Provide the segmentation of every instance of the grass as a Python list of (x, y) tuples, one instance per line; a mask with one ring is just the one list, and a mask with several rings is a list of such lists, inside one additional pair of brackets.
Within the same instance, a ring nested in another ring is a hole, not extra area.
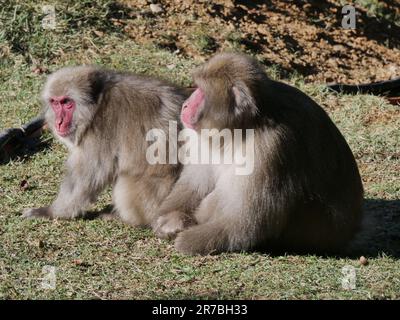
[(204, 53), (210, 53), (214, 52), (217, 46), (216, 43), (215, 39), (209, 35), (205, 29), (205, 27), (201, 27), (196, 30), (192, 35), (192, 37), (191, 37), (195, 47), (200, 51)]
[[(369, 15), (377, 17), (379, 19), (384, 19), (388, 21), (392, 22), (397, 25), (400, 26), (400, 12), (397, 12), (393, 10), (390, 10), (384, 1), (372, 0), (355, 0), (355, 4), (356, 4), (366, 9)], [(392, 7), (395, 8), (396, 6), (394, 2), (393, 1)]]
[[(157, 239), (149, 230), (135, 229), (118, 222), (93, 220), (57, 221), (30, 221), (21, 219), (20, 214), (23, 208), (48, 204), (55, 197), (62, 174), (62, 165), (66, 155), (66, 148), (54, 142), (46, 149), (27, 158), (16, 159), (0, 168), (0, 299), (139, 299), (164, 298), (225, 299), (400, 299), (400, 200), (400, 130), (400, 108), (388, 104), (381, 98), (364, 95), (354, 96), (342, 96), (330, 93), (321, 85), (305, 84), (298, 75), (284, 80), (307, 92), (327, 110), (348, 141), (357, 159), (366, 189), (366, 213), (372, 226), (357, 239), (347, 257), (321, 257), (310, 255), (294, 255), (272, 256), (260, 253), (240, 253), (201, 257), (188, 257), (178, 254), (169, 242)], [(94, 63), (114, 68), (167, 77), (183, 85), (190, 84), (190, 70), (198, 63), (153, 46), (140, 47), (128, 39), (115, 25), (106, 23), (110, 17), (118, 13), (122, 18), (126, 13), (122, 7), (110, 12), (114, 5), (109, 1), (101, 1), (96, 5), (87, 7), (88, 1), (70, 1), (67, 9), (65, 2), (55, 2), (61, 28), (53, 32), (40, 30), (40, 8), (31, 1), (16, 1), (12, 6), (8, 1), (0, 10), (0, 129), (22, 125), (40, 111), (38, 95), (46, 75), (33, 72), (33, 67), (38, 66), (53, 71), (67, 64)], [(356, 289), (346, 291), (341, 285), (343, 266), (354, 266), (356, 273)], [(56, 267), (56, 289), (46, 291), (41, 286), (45, 266)], [(101, 196), (95, 208), (102, 208), (110, 202), (110, 191)], [(368, 257), (368, 266), (361, 266), (357, 259), (361, 254)], [(29, 188), (23, 191), (19, 188), (21, 180), (28, 180)], [(22, 29), (29, 24), (34, 31), (29, 35)], [(75, 29), (72, 21), (81, 20), (81, 26)], [(106, 20), (94, 21), (90, 17), (102, 17)], [(100, 37), (93, 30), (103, 31), (104, 35)], [(17, 44), (25, 44), (20, 51)]]

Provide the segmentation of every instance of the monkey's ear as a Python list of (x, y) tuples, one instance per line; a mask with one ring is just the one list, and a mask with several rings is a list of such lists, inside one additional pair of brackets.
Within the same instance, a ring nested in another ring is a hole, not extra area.
[(96, 71), (98, 72), (94, 72), (89, 75), (90, 88), (91, 90), (90, 94), (91, 98), (94, 103), (97, 103), (100, 97), (100, 96), (104, 89), (104, 78), (103, 80), (104, 74), (100, 71)]
[(255, 115), (257, 113), (257, 109), (255, 101), (250, 91), (247, 86), (243, 83), (241, 82), (237, 82), (232, 88), (232, 90), (235, 102), (235, 112), (238, 116), (239, 115), (245, 112), (248, 114), (250, 113)]

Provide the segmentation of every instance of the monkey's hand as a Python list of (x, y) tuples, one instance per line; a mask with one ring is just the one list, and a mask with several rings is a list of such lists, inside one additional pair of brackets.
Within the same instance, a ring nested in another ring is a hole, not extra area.
[(23, 210), (23, 212), (22, 217), (25, 218), (29, 219), (40, 218), (52, 218), (53, 216), (51, 211), (49, 207), (43, 207), (39, 208), (28, 208)]
[(174, 239), (178, 233), (195, 224), (194, 220), (188, 215), (182, 212), (178, 211), (174, 211), (164, 215), (160, 216), (157, 220), (153, 228), (157, 237), (164, 239)]

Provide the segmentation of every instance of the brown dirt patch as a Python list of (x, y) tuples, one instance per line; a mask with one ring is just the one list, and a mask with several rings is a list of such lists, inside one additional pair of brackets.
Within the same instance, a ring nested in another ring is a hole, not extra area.
[(373, 124), (386, 125), (390, 123), (393, 123), (395, 120), (400, 118), (400, 109), (385, 109), (385, 110), (374, 108), (372, 107), (369, 111), (365, 116), (363, 120), (363, 124), (367, 126), (369, 126)]
[[(202, 60), (215, 52), (230, 49), (245, 50), (255, 54), (267, 65), (278, 65), (280, 72), (284, 75), (295, 71), (305, 76), (306, 82), (317, 82), (330, 83), (335, 82), (352, 83), (369, 82), (390, 79), (400, 76), (400, 27), (392, 21), (369, 15), (364, 7), (357, 6), (357, 24), (355, 30), (346, 30), (341, 27), (341, 11), (342, 5), (339, 0), (305, 1), (234, 1), (230, 0), (204, 1), (179, 0), (171, 1), (158, 1), (164, 12), (153, 13), (150, 8), (151, 1), (141, 0), (125, 0), (120, 2), (131, 9), (130, 18), (116, 23), (122, 23), (126, 32), (140, 44), (151, 43), (183, 55)], [(381, 1), (385, 10), (398, 20), (400, 16), (400, 5), (393, 0)]]

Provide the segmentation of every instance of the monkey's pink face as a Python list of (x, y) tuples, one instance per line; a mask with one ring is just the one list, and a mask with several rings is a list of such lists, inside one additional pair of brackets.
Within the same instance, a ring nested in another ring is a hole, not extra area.
[(181, 121), (187, 128), (196, 129), (196, 125), (199, 119), (200, 112), (204, 108), (204, 104), (205, 98), (204, 93), (201, 88), (197, 88), (187, 100), (183, 104), (181, 112)]
[(55, 124), (54, 124), (56, 131), (60, 136), (64, 137), (69, 135), (73, 117), (73, 114), (75, 110), (76, 105), (73, 99), (72, 99), (67, 96), (53, 96), (49, 101), (52, 108), (55, 114)]

